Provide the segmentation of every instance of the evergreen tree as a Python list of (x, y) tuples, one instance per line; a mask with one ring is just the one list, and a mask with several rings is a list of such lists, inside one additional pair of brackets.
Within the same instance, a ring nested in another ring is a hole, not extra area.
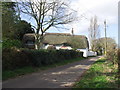
[(14, 34), (15, 30), (15, 25), (17, 21), (18, 23), (18, 15), (17, 17), (16, 12), (15, 8), (16, 6), (15, 2), (2, 2), (2, 30), (3, 38), (8, 38), (13, 39)]
[(16, 25), (15, 39), (17, 39), (22, 40), (24, 35), (24, 34), (29, 33), (35, 33), (33, 28), (31, 28), (31, 24), (23, 20), (20, 20)]

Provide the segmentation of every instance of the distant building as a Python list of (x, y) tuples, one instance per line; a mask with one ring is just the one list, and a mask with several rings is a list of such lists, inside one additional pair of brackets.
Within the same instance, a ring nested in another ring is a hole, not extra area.
[(31, 33), (33, 34), (30, 33), (29, 34), (25, 34), (23, 37), (23, 44), (25, 48), (33, 49), (37, 49), (36, 48), (35, 40), (36, 38), (35, 34)]
[[(62, 49), (66, 49), (71, 50), (73, 48), (79, 49), (77, 48), (81, 49), (85, 49), (88, 48), (89, 50), (89, 44), (86, 36), (80, 35), (74, 35), (74, 38), (72, 34), (68, 33), (45, 33), (44, 37), (43, 44), (42, 48), (45, 49), (46, 49), (50, 46), (52, 45), (56, 47), (56, 49), (59, 49), (57, 50)], [(35, 34), (25, 34), (23, 38), (23, 40), (24, 46), (29, 48), (34, 49), (36, 48), (35, 41)]]

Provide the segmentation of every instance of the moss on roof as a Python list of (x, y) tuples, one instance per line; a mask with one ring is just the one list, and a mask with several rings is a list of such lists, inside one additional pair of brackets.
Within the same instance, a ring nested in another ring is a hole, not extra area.
[[(89, 48), (89, 44), (86, 36), (80, 35), (72, 35), (68, 33), (46, 33), (44, 36), (43, 44), (44, 43), (55, 44), (53, 45), (58, 44), (67, 43), (73, 47), (74, 48)], [(33, 40), (34, 38), (32, 37), (35, 37), (35, 34), (27, 34), (23, 37), (26, 39), (31, 40), (29, 39)]]
[(45, 34), (44, 41), (44, 43), (55, 44), (59, 44), (66, 43), (70, 44), (73, 48), (89, 48), (88, 40), (87, 40), (86, 36), (80, 35), (73, 35), (65, 33), (59, 33), (61, 34), (57, 33), (50, 33), (48, 34), (49, 33)]
[(44, 44), (46, 42), (50, 44), (58, 44), (67, 43), (68, 40), (70, 36), (64, 35), (59, 34), (61, 35), (58, 34), (46, 34), (44, 38)]

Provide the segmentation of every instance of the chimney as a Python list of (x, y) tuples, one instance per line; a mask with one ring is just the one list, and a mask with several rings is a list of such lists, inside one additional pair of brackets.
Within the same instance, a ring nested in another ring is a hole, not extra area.
[(72, 27), (72, 29), (71, 34), (74, 35), (74, 31)]

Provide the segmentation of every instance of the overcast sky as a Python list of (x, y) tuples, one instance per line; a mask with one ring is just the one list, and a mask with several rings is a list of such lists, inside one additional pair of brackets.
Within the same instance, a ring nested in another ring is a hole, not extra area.
[[(99, 29), (101, 33), (101, 37), (104, 37), (104, 21), (106, 18), (107, 24), (107, 36), (114, 38), (117, 42), (118, 38), (118, 4), (119, 0), (70, 0), (70, 7), (78, 12), (79, 13), (76, 15), (80, 17), (78, 22), (75, 22), (71, 24), (66, 26), (69, 30), (63, 30), (57, 31), (52, 29), (54, 28), (52, 28), (47, 32), (59, 32), (70, 33), (72, 28), (74, 28), (74, 33), (77, 34), (82, 35), (86, 35), (88, 38), (88, 30), (90, 23), (90, 19), (96, 15), (98, 18)], [(24, 16), (23, 19), (25, 19)]]

